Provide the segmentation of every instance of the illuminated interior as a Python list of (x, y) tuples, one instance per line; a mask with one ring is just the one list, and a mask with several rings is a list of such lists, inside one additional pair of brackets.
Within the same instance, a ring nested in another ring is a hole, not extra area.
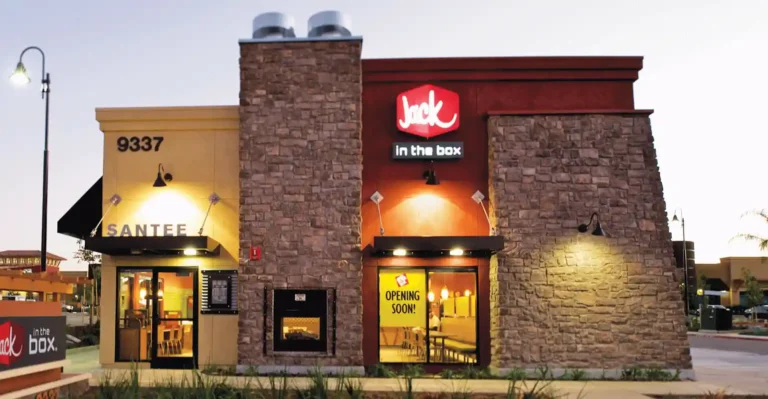
[(287, 340), (320, 340), (321, 322), (320, 317), (284, 317), (282, 320), (282, 339)]
[[(389, 296), (392, 300), (380, 300), (379, 305), (380, 326), (379, 330), (379, 361), (383, 363), (477, 363), (477, 330), (476, 273), (471, 271), (456, 271), (433, 268), (421, 269), (399, 269), (398, 273), (384, 269), (379, 272), (379, 286), (380, 294), (387, 298), (387, 292), (397, 291), (388, 282), (394, 274), (401, 273), (407, 275), (407, 279), (401, 279), (397, 288), (409, 287), (413, 290), (428, 293), (419, 296), (415, 312), (419, 316), (415, 319), (392, 314), (406, 310), (407, 313), (414, 313), (408, 302), (413, 296), (398, 297), (394, 295)], [(395, 325), (389, 320), (403, 320), (401, 325)], [(426, 274), (426, 281), (419, 275)], [(426, 311), (420, 312), (423, 307)]]
[[(193, 353), (193, 326), (194, 322), (193, 273), (157, 272), (157, 289), (152, 285), (153, 273), (149, 270), (129, 270), (121, 269), (119, 275), (118, 357), (117, 361), (150, 361), (153, 351), (153, 345), (157, 345), (157, 357), (191, 357)], [(153, 311), (157, 312), (157, 340), (153, 340)]]

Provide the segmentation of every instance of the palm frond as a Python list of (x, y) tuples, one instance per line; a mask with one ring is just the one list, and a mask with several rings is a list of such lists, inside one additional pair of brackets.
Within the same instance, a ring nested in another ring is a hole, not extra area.
[(762, 210), (753, 210), (746, 212), (741, 215), (742, 218), (749, 216), (755, 216), (759, 217), (764, 220), (762, 221), (768, 222), (768, 210), (764, 209), (760, 209)]
[(735, 236), (728, 241), (732, 242), (733, 240), (740, 239), (747, 241), (757, 241), (759, 249), (762, 251), (768, 250), (768, 238), (752, 234), (741, 233)]

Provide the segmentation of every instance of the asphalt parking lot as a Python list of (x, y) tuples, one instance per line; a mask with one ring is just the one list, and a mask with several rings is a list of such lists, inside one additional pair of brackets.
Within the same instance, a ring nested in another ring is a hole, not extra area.
[(696, 336), (689, 336), (694, 369), (698, 381), (706, 382), (739, 389), (755, 393), (762, 393), (768, 385), (768, 340), (755, 340), (731, 339)]

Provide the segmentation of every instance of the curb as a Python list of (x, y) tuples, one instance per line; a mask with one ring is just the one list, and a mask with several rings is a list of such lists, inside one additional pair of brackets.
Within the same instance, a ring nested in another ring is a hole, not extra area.
[(67, 355), (94, 350), (97, 350), (99, 347), (98, 343), (97, 345), (92, 345), (80, 347), (71, 348), (66, 350)]
[(732, 334), (703, 333), (689, 332), (688, 335), (691, 336), (710, 338), (728, 339), (735, 340), (763, 341), (768, 341), (768, 337), (755, 336), (751, 336)]

